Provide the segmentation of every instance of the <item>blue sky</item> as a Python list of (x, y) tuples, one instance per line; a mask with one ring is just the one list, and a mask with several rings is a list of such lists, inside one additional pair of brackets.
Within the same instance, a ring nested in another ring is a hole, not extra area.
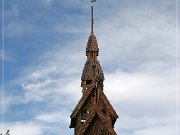
[[(73, 129), (69, 129), (70, 115), (81, 96), (80, 78), (85, 61), (85, 48), (90, 32), (90, 2), (83, 0), (5, 0), (5, 32), (5, 44), (4, 57), (5, 69), (5, 112), (0, 107), (0, 114), (5, 116), (5, 130), (8, 128), (13, 135), (73, 135)], [(176, 89), (176, 74), (179, 69), (179, 64), (176, 68), (176, 59), (180, 60), (176, 53), (176, 16), (176, 0), (151, 0), (147, 1), (141, 0), (115, 0), (111, 1), (97, 0), (95, 7), (95, 33), (98, 40), (100, 51), (99, 59), (103, 68), (105, 75), (104, 90), (119, 116), (115, 126), (116, 134), (127, 135), (175, 135), (176, 119), (179, 118), (179, 114), (176, 115), (176, 96), (180, 94)], [(3, 127), (2, 116), (0, 122), (0, 130)], [(0, 49), (0, 57), (2, 61), (2, 49)], [(2, 88), (0, 95), (2, 99)], [(0, 104), (2, 107), (2, 100)], [(2, 14), (2, 8), (0, 13)]]

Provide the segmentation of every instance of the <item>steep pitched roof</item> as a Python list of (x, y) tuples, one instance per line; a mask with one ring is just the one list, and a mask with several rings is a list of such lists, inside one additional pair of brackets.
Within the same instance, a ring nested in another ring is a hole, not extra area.
[(112, 106), (110, 102), (106, 96), (103, 91), (100, 90), (99, 95), (100, 99), (105, 105), (109, 113), (110, 113), (112, 117), (115, 121), (113, 122), (115, 122), (118, 117), (117, 113), (116, 112)]
[(77, 135), (81, 135), (86, 131), (94, 117), (95, 117), (96, 113), (95, 111), (94, 111), (90, 113), (87, 118), (85, 122), (84, 124), (83, 122), (83, 125), (80, 129), (80, 130)]
[(102, 112), (103, 111), (98, 111), (98, 115), (101, 120), (101, 121), (105, 123), (106, 130), (108, 131), (108, 135), (117, 135), (115, 131), (114, 130), (114, 129), (111, 125), (111, 121), (108, 121), (110, 120), (106, 118)]
[(108, 120), (100, 110), (95, 110), (90, 114), (88, 115), (87, 119), (80, 129), (80, 130), (77, 135), (84, 135), (84, 134), (90, 125), (93, 120), (94, 117), (95, 119), (96, 114), (98, 116), (102, 123), (104, 123), (104, 125), (107, 131), (108, 131), (108, 135), (118, 135), (116, 133), (110, 124), (111, 122), (108, 121)]
[(70, 117), (72, 118), (76, 117), (76, 116), (78, 112), (81, 108), (85, 102), (86, 100), (92, 92), (93, 90), (94, 92), (95, 85), (90, 85), (88, 89), (86, 91), (83, 96), (78, 103), (72, 113)]
[(86, 52), (90, 51), (94, 51), (98, 52), (99, 50), (97, 40), (95, 35), (93, 35), (95, 34), (91, 32), (91, 33), (88, 40), (86, 48)]
[[(104, 80), (104, 74), (101, 66), (98, 60), (91, 59), (89, 60), (85, 63), (81, 78), (81, 80), (94, 80), (92, 79), (97, 78), (99, 80)], [(97, 69), (98, 70), (98, 74), (97, 75), (96, 71)], [(94, 69), (95, 66), (96, 70)]]
[[(75, 108), (72, 113), (70, 117), (71, 117), (71, 121), (70, 128), (73, 128), (74, 126), (73, 119), (76, 118), (76, 117), (78, 113), (81, 109), (85, 102), (88, 98), (91, 93), (94, 92), (95, 85), (94, 83), (90, 85), (86, 92), (80, 100)], [(106, 96), (102, 90), (100, 90), (99, 97), (100, 95), (100, 100), (104, 103), (108, 111), (111, 115), (113, 119), (113, 127), (115, 122), (118, 117), (118, 116), (116, 112), (110, 103)]]
[(94, 84), (97, 82), (94, 81), (88, 88), (81, 99), (80, 100), (73, 111), (70, 117), (71, 118), (71, 122), (70, 127), (71, 128), (75, 127), (74, 122), (76, 122), (72, 120), (77, 116), (77, 115), (81, 108), (82, 107), (89, 96), (95, 89), (94, 89), (96, 85)]

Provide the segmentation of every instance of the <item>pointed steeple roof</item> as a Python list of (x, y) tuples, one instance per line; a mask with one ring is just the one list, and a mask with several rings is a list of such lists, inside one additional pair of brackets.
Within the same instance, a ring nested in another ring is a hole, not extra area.
[[(87, 118), (87, 119), (83, 125), (80, 129), (80, 132), (76, 135), (84, 135), (90, 126), (92, 122), (93, 123), (94, 120), (92, 119), (99, 119), (103, 124), (104, 122), (105, 130), (107, 130), (108, 135), (117, 135), (116, 133), (110, 124), (112, 122), (108, 121), (108, 120), (104, 115), (101, 110), (95, 109), (95, 110), (91, 112)], [(98, 130), (101, 132), (102, 129)]]
[(94, 51), (98, 52), (99, 50), (97, 41), (96, 37), (94, 33), (91, 33), (88, 40), (86, 48), (86, 55), (88, 51)]
[(94, 33), (94, 25), (93, 10), (93, 6), (91, 6), (91, 31), (87, 44), (86, 48), (86, 52), (89, 51), (97, 51), (98, 53), (99, 50), (97, 41), (96, 37)]
[[(98, 80), (104, 80), (104, 74), (101, 66), (98, 60), (94, 59), (89, 59), (91, 60), (86, 61), (83, 71), (81, 78), (81, 80), (93, 80), (95, 78)], [(95, 69), (97, 70), (94, 70)]]
[[(81, 78), (81, 80), (93, 80), (95, 78), (98, 80), (102, 80), (103, 82), (104, 78), (104, 74), (101, 66), (98, 60), (94, 57), (92, 58), (90, 58), (86, 61), (83, 71)], [(92, 11), (91, 12), (92, 16), (91, 14), (91, 32), (87, 43), (86, 50), (86, 57), (87, 55), (88, 57), (89, 53), (90, 53), (95, 53), (96, 56), (98, 56), (99, 49), (98, 47), (98, 43), (95, 35), (93, 29), (94, 20), (93, 17), (93, 6), (91, 6)], [(89, 55), (93, 55), (91, 54)]]
[[(88, 88), (86, 92), (80, 100), (75, 108), (72, 113), (70, 117), (72, 118), (70, 119), (74, 119), (76, 118), (78, 113), (81, 109), (89, 97), (91, 93), (92, 93), (97, 89), (96, 86), (96, 82), (93, 82)], [(106, 96), (102, 90), (100, 90), (99, 93), (100, 99), (105, 105), (107, 110), (110, 114), (113, 120), (112, 126), (113, 125), (114, 127), (114, 122), (115, 124), (117, 117), (118, 119), (118, 116), (116, 112), (112, 106), (110, 102), (107, 98)], [(72, 128), (76, 125), (75, 124), (72, 120), (71, 123), (70, 128)]]
[[(93, 4), (91, 7), (92, 11), (91, 20), (91, 32), (87, 43), (86, 50), (86, 54), (87, 58), (84, 67), (81, 78), (82, 96), (78, 103), (74, 109), (70, 117), (71, 119), (70, 128), (74, 128), (74, 134), (77, 135), (103, 135), (117, 135), (115, 131), (114, 130), (114, 125), (118, 116), (104, 92), (103, 88), (104, 74), (101, 66), (98, 60), (98, 54), (99, 52), (98, 43), (95, 35), (93, 29), (94, 22), (93, 17)], [(91, 0), (92, 4), (96, 0)]]

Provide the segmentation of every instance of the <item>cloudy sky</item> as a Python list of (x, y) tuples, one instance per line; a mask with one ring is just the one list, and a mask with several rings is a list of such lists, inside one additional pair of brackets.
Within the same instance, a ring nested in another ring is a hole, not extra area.
[[(3, 99), (2, 84), (1, 82), (0, 101), (0, 133), (4, 132), (9, 128), (11, 135), (73, 135), (73, 129), (69, 129), (70, 119), (69, 117), (71, 113), (81, 96), (80, 78), (85, 61), (85, 48), (90, 32), (90, 2), (87, 0), (4, 0), (5, 15), (4, 26), (5, 41), (4, 60), (5, 68), (4, 89), (5, 107), (3, 111)], [(176, 102), (179, 98), (175, 98), (180, 94), (178, 90), (177, 81), (178, 62), (179, 58), (176, 52), (179, 52), (177, 48), (179, 18), (176, 14), (176, 7), (179, 7), (178, 0), (97, 0), (95, 7), (95, 33), (98, 40), (100, 51), (99, 58), (105, 74), (104, 91), (120, 117), (115, 124), (115, 129), (118, 135), (175, 135), (179, 116)], [(2, 61), (3, 52), (1, 47), (0, 54), (0, 58)], [(2, 7), (1, 8), (0, 16), (2, 20)], [(2, 26), (1, 28), (1, 39), (2, 41)], [(5, 120), (3, 123), (3, 115)], [(5, 126), (3, 132), (3, 125)]]

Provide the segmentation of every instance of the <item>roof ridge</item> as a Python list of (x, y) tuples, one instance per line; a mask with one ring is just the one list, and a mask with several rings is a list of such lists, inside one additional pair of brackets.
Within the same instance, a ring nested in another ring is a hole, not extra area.
[[(116, 112), (110, 102), (107, 97), (102, 90), (101, 92), (100, 90), (100, 97), (102, 100), (106, 105), (106, 106), (111, 113), (110, 109), (111, 111), (112, 109), (114, 113), (117, 117), (118, 119), (118, 116)], [(112, 112), (111, 114), (113, 115)]]
[(80, 109), (83, 105), (84, 103), (91, 93), (96, 86), (95, 84), (91, 84), (85, 92), (83, 96), (79, 101), (72, 113), (70, 117), (73, 118), (77, 115), (78, 111), (79, 109), (80, 111)]

